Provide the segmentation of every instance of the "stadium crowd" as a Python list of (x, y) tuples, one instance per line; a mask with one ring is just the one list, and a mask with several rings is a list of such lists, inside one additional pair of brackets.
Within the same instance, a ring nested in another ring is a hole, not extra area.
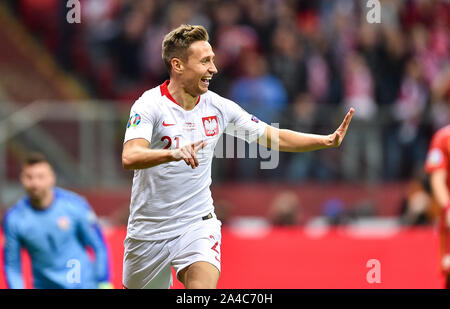
[(334, 1), (220, 0), (155, 1), (147, 0), (81, 0), (81, 24), (68, 24), (65, 18), (68, 10), (64, 0), (22, 0), (8, 2), (27, 26), (55, 55), (62, 67), (76, 75), (94, 97), (129, 102), (138, 98), (143, 91), (163, 82), (169, 76), (161, 58), (161, 42), (164, 34), (181, 23), (202, 24), (208, 29), (220, 74), (214, 77), (210, 89), (237, 102), (246, 110), (268, 123), (279, 123), (280, 127), (308, 132), (329, 133), (350, 105), (356, 108), (356, 113), (342, 150), (317, 152), (300, 155), (282, 154), (278, 169), (266, 171), (255, 168), (258, 160), (226, 160), (217, 167), (220, 171), (215, 179), (257, 179), (261, 177), (299, 181), (307, 179), (357, 181), (364, 179), (371, 181), (408, 179), (421, 173), (430, 137), (435, 130), (450, 122), (450, 64), (449, 60), (450, 38), (450, 5), (447, 1), (425, 0), (380, 0), (381, 23), (369, 23), (367, 1), (339, 0)]

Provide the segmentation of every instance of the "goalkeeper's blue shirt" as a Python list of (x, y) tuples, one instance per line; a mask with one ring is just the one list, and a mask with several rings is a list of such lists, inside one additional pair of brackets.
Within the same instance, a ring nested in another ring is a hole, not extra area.
[[(4, 253), (4, 267), (8, 288), (24, 288), (21, 267), (21, 248), (25, 248), (28, 252), (32, 262), (33, 284), (35, 288), (97, 288), (99, 283), (109, 281), (109, 270), (107, 249), (95, 215), (90, 206), (84, 198), (75, 193), (56, 187), (54, 191), (54, 199), (50, 207), (44, 210), (36, 210), (31, 206), (29, 198), (25, 197), (18, 201), (5, 215), (3, 224), (5, 240)], [(92, 248), (95, 256), (89, 256), (87, 248)]]

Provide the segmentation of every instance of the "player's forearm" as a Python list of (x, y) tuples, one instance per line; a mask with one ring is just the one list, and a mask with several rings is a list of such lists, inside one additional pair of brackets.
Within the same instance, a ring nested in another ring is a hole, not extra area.
[(447, 187), (446, 182), (446, 175), (447, 177), (446, 171), (442, 170), (438, 170), (440, 171), (433, 172), (431, 175), (430, 179), (432, 191), (437, 203), (442, 207), (443, 207), (447, 206), (450, 202), (450, 194)]
[(22, 275), (21, 250), (19, 238), (13, 231), (15, 230), (15, 226), (14, 226), (16, 222), (9, 220), (10, 217), (5, 217), (4, 225), (5, 245), (3, 251), (4, 255), (3, 257), (4, 267), (4, 271), (8, 288), (13, 289), (24, 289), (24, 283)]
[(317, 150), (331, 147), (332, 143), (331, 138), (327, 135), (321, 135), (298, 132), (286, 129), (277, 129), (269, 126), (264, 137), (268, 139), (263, 143), (272, 149), (281, 151), (286, 152), (304, 152)]
[(331, 147), (332, 143), (328, 135), (322, 135), (303, 133), (284, 129), (280, 130), (279, 147), (280, 151), (291, 152), (304, 152), (317, 150)]
[(149, 168), (165, 163), (170, 162), (175, 160), (173, 154), (171, 150), (161, 149), (150, 149), (142, 147), (136, 148), (125, 151), (122, 155), (122, 163), (124, 168), (128, 170), (143, 169)]
[(5, 250), (5, 257), (4, 266), (6, 281), (9, 289), (24, 289), (24, 282), (22, 276), (22, 269), (21, 265), (20, 254), (16, 254), (14, 259), (12, 259), (12, 256), (9, 251)]
[(25, 288), (24, 283), (22, 276), (22, 274), (20, 270), (6, 270), (6, 281), (9, 289), (23, 289)]
[(110, 280), (110, 276), (108, 267), (109, 263), (108, 251), (104, 240), (104, 236), (100, 226), (98, 223), (90, 224), (90, 222), (85, 222), (80, 225), (80, 234), (82, 237), (84, 243), (93, 248), (95, 255), (95, 270), (96, 278), (98, 282), (107, 282)]
[(103, 248), (96, 248), (95, 253), (96, 259), (95, 264), (95, 268), (96, 278), (98, 282), (109, 282), (110, 278), (109, 269), (108, 270), (109, 261), (108, 254), (105, 247), (103, 245)]

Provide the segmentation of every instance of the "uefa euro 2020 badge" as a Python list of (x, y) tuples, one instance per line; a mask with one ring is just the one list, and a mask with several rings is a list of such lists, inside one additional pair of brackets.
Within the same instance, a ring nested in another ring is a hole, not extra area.
[(129, 120), (127, 124), (127, 128), (134, 127), (138, 126), (141, 121), (141, 116), (137, 113), (133, 115), (129, 118)]

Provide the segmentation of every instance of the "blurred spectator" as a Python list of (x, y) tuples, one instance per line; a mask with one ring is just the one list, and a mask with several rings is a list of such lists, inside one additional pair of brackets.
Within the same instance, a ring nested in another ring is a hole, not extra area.
[(232, 85), (230, 94), (232, 99), (240, 104), (247, 111), (255, 115), (263, 121), (269, 123), (278, 123), (283, 109), (287, 104), (287, 94), (285, 89), (279, 79), (268, 72), (268, 67), (267, 60), (257, 52), (249, 51), (242, 53), (240, 63), (243, 73), (242, 77), (237, 78)]
[(237, 2), (231, 1), (221, 1), (212, 8), (212, 17), (215, 22), (211, 25), (210, 40), (214, 47), (216, 66), (220, 72), (214, 77), (214, 81), (209, 88), (217, 93), (228, 94), (232, 83), (236, 77), (242, 74), (239, 64), (239, 58), (242, 52), (246, 50), (258, 50), (259, 42), (258, 34), (250, 26), (240, 24), (242, 13)]
[(405, 41), (404, 37), (401, 32), (395, 29), (389, 29), (383, 28), (383, 31), (378, 34), (382, 38), (377, 38), (377, 44), (372, 47), (370, 52), (365, 51), (366, 59), (369, 59), (369, 55), (372, 55), (370, 59), (370, 68), (373, 74), (375, 83), (375, 97), (381, 107), (393, 104), (397, 97), (404, 72), (405, 64), (407, 56), (405, 47), (407, 43)]
[(433, 221), (430, 210), (432, 201), (430, 195), (424, 188), (420, 181), (414, 179), (409, 182), (405, 197), (402, 203), (399, 216), (400, 216), (400, 222), (405, 225), (427, 225), (432, 223)]
[[(119, 0), (85, 0), (81, 7), (83, 35), (79, 43), (81, 49), (84, 47), (87, 59), (72, 59), (71, 63), (75, 62), (77, 71), (83, 77), (88, 80), (88, 84), (92, 87), (97, 95), (110, 98), (115, 96), (115, 66), (112, 49), (115, 47), (113, 43), (116, 38), (120, 35), (121, 29), (121, 21), (119, 18), (119, 10), (124, 8), (119, 6)], [(75, 45), (74, 42), (69, 42), (70, 48)]]
[[(318, 109), (316, 104), (308, 93), (302, 93), (297, 96), (289, 107), (283, 127), (296, 131), (309, 133), (314, 132), (317, 118)], [(316, 154), (317, 153), (305, 152), (307, 153), (295, 154), (287, 154), (286, 167), (286, 180), (299, 181), (310, 179), (315, 168), (319, 168), (312, 163)]]
[(393, 120), (395, 121), (395, 129), (391, 130), (386, 138), (387, 147), (386, 168), (389, 179), (396, 179), (400, 176), (411, 177), (412, 175), (402, 173), (406, 170), (413, 171), (416, 166), (421, 166), (426, 154), (426, 139), (420, 131), (424, 113), (428, 98), (428, 94), (420, 67), (417, 59), (413, 58), (407, 62), (405, 75), (402, 80), (398, 98), (395, 102), (392, 107)]
[(348, 219), (345, 210), (343, 201), (337, 198), (333, 198), (331, 199), (326, 201), (323, 206), (322, 209), (323, 214), (326, 219), (328, 224), (333, 225), (340, 225), (348, 223)]
[[(269, 124), (274, 124), (279, 123), (281, 113), (287, 104), (287, 95), (285, 90), (279, 79), (275, 76), (270, 74), (267, 67), (267, 60), (258, 53), (251, 51), (243, 52), (240, 62), (244, 75), (236, 79), (231, 86), (231, 91), (230, 96), (232, 100), (239, 103), (242, 108)], [(259, 168), (260, 160), (246, 157), (237, 160), (239, 178), (244, 179), (255, 179), (259, 172)], [(271, 177), (275, 177), (275, 170), (271, 169), (267, 176)], [(251, 146), (245, 145), (246, 150)]]
[(251, 0), (241, 1), (241, 3), (244, 7), (245, 17), (247, 21), (249, 26), (255, 30), (257, 34), (261, 51), (265, 54), (270, 53), (270, 49), (272, 33), (275, 27), (275, 22), (272, 16), (272, 11), (274, 4), (269, 1)]
[(310, 48), (306, 62), (307, 74), (307, 90), (313, 98), (315, 102), (321, 104), (328, 103), (331, 78), (330, 75), (331, 73), (327, 57), (329, 57), (328, 52), (328, 43), (325, 38), (318, 32), (313, 40), (314, 44), (314, 48)]
[[(258, 35), (255, 30), (247, 25), (240, 24), (242, 13), (237, 3), (233, 1), (220, 1), (213, 11), (216, 23), (211, 37), (216, 53), (220, 54), (222, 61), (222, 67), (225, 69), (231, 69), (232, 74), (241, 74), (243, 73), (238, 71), (241, 64), (238, 62), (242, 52), (248, 50), (258, 50), (259, 40)], [(239, 66), (235, 66), (237, 62)]]
[(278, 226), (291, 226), (299, 224), (301, 220), (301, 202), (298, 196), (294, 192), (288, 191), (283, 191), (278, 194), (274, 199), (269, 210), (269, 218), (272, 224)]
[(150, 79), (157, 83), (161, 78), (165, 79), (168, 76), (166, 67), (161, 59), (162, 42), (164, 35), (181, 24), (189, 24), (193, 15), (193, 7), (186, 1), (177, 2), (171, 1), (162, 6), (160, 1), (156, 1), (159, 5), (158, 10), (153, 14), (158, 17), (147, 28), (147, 30), (143, 36), (143, 52), (141, 60), (142, 65), (145, 69), (145, 74), (149, 75)]
[(230, 213), (232, 210), (232, 206), (229, 201), (228, 201), (224, 199), (219, 199), (214, 202), (214, 211), (218, 219), (221, 221), (222, 225), (228, 225), (230, 221)]
[(152, 1), (139, 1), (130, 6), (129, 11), (123, 18), (122, 30), (112, 43), (114, 45), (113, 50), (114, 59), (117, 66), (119, 81), (123, 83), (130, 82), (135, 82), (143, 77), (142, 66), (141, 64), (142, 50), (144, 42), (144, 36), (153, 11), (153, 6), (151, 5)]
[(41, 39), (44, 44), (51, 52), (56, 53), (58, 48), (58, 23), (60, 19), (58, 15), (61, 11), (60, 10), (61, 3), (57, 0), (20, 0), (18, 5), (19, 14), (25, 25), (31, 29), (36, 36)]
[(376, 205), (372, 199), (368, 198), (363, 198), (363, 199), (355, 202), (347, 212), (348, 219), (352, 220), (365, 219), (373, 217), (377, 215), (376, 210)]
[(433, 132), (449, 123), (450, 123), (450, 63), (447, 63), (439, 74), (434, 81), (431, 90), (431, 115), (433, 127)]
[(279, 77), (285, 88), (288, 96), (292, 101), (298, 92), (304, 92), (306, 89), (306, 64), (304, 60), (304, 48), (300, 42), (300, 38), (295, 28), (294, 29), (283, 26), (280, 26), (276, 28), (272, 37), (272, 52), (270, 56), (269, 55), (271, 71), (274, 75)]
[(346, 109), (352, 106), (356, 108), (355, 117), (363, 121), (369, 121), (375, 118), (377, 110), (377, 106), (374, 100), (374, 87), (373, 78), (367, 66), (365, 59), (359, 53), (351, 53), (346, 60), (345, 71), (343, 72), (345, 84), (345, 97), (344, 104)]
[[(343, 172), (345, 179), (354, 181), (360, 178), (359, 172), (364, 170), (367, 174), (362, 177), (371, 181), (379, 180), (381, 164), (381, 138), (376, 127), (376, 118), (378, 107), (374, 99), (374, 82), (366, 63), (363, 57), (357, 53), (351, 53), (346, 60), (344, 75), (345, 88), (344, 109), (355, 107), (354, 123), (352, 123), (354, 130), (348, 131), (347, 139), (343, 146)], [(365, 162), (365, 166), (362, 165), (361, 162)]]

